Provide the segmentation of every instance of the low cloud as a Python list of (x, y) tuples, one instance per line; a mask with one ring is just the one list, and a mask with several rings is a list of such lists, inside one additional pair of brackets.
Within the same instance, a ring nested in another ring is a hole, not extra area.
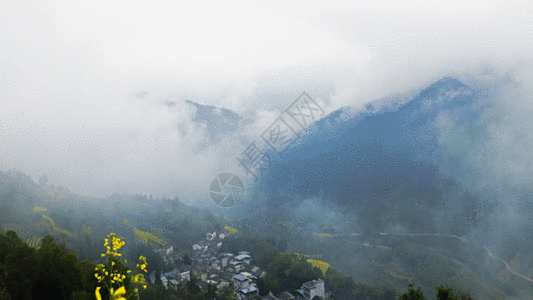
[[(342, 106), (359, 107), (370, 101), (393, 94), (419, 90), (444, 75), (475, 80), (488, 77), (503, 78), (511, 73), (522, 85), (519, 102), (502, 104), (502, 110), (521, 115), (511, 115), (500, 125), (488, 128), (497, 140), (489, 141), (484, 150), (500, 153), (495, 162), (500, 174), (515, 174), (509, 178), (515, 184), (528, 184), (528, 139), (509, 132), (526, 133), (527, 94), (531, 88), (529, 76), (525, 72), (532, 48), (530, 6), (519, 2), (499, 2), (488, 4), (479, 2), (442, 4), (434, 2), (400, 6), (393, 1), (348, 3), (319, 1), (312, 5), (299, 1), (264, 4), (232, 1), (223, 4), (207, 1), (167, 7), (156, 1), (151, 4), (53, 1), (49, 3), (5, 1), (0, 5), (5, 17), (0, 20), (0, 35), (6, 46), (0, 50), (0, 80), (3, 84), (0, 94), (0, 169), (18, 168), (35, 178), (48, 174), (49, 183), (66, 186), (76, 192), (97, 196), (129, 192), (171, 197), (181, 193), (188, 202), (209, 202), (206, 191), (212, 178), (219, 172), (236, 170), (235, 156), (255, 140), (266, 126), (304, 91), (321, 103), (327, 114)], [(206, 129), (192, 121), (195, 113), (185, 100), (232, 109), (251, 122), (214, 144), (210, 143)], [(487, 164), (480, 176), (491, 172)], [(481, 155), (481, 149), (468, 155)]]

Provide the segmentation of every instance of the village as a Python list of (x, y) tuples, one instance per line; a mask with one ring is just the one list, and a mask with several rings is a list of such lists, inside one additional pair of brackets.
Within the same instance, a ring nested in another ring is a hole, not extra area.
[[(239, 300), (251, 299), (280, 300), (292, 299), (297, 300), (312, 300), (329, 299), (330, 290), (326, 292), (323, 279), (318, 278), (312, 281), (302, 283), (301, 287), (293, 291), (285, 291), (276, 296), (269, 292), (267, 296), (260, 297), (257, 280), (265, 276), (266, 272), (253, 264), (253, 258), (249, 252), (243, 250), (235, 254), (220, 251), (224, 239), (229, 233), (225, 230), (207, 233), (206, 238), (193, 245), (190, 265), (180, 264), (180, 269), (176, 268), (169, 272), (163, 273), (160, 278), (165, 289), (176, 289), (181, 282), (191, 281), (191, 276), (201, 279), (198, 284), (202, 290), (207, 290), (209, 285), (217, 286), (217, 291), (227, 287), (234, 291)], [(156, 250), (162, 257), (166, 265), (175, 266), (179, 262), (184, 258), (177, 254), (172, 246), (168, 248)], [(155, 284), (155, 270), (149, 274), (150, 283)]]

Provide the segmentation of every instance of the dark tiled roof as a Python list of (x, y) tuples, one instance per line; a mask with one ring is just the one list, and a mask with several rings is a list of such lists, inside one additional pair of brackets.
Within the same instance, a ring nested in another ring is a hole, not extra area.
[(244, 289), (241, 289), (240, 292), (242, 292), (244, 294), (252, 293), (257, 291), (257, 288), (253, 286), (250, 286)]
[(236, 255), (235, 259), (238, 260), (250, 259), (251, 257), (247, 254), (242, 254), (237, 256)]
[(239, 280), (240, 281), (244, 281), (249, 279), (245, 276), (240, 274), (233, 276), (233, 279)]
[(259, 269), (255, 271), (250, 272), (252, 273), (252, 274), (258, 277), (261, 276), (261, 275), (264, 271), (260, 269)]

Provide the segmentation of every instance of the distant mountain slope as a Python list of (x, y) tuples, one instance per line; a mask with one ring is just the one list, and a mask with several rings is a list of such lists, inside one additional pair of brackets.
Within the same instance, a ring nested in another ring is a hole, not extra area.
[[(442, 208), (442, 196), (446, 193), (458, 193), (454, 199), (455, 209), (448, 210), (450, 219), (442, 224), (440, 230), (461, 234), (467, 231), (470, 225), (477, 222), (477, 197), (460, 190), (455, 180), (442, 178), (439, 174), (439, 169), (451, 166), (458, 160), (443, 149), (438, 140), (442, 137), (439, 128), (442, 118), (450, 118), (455, 121), (459, 121), (472, 130), (472, 138), (481, 138), (487, 129), (477, 123), (482, 108), (476, 105), (477, 96), (475, 91), (457, 80), (449, 78), (443, 78), (422, 91), (410, 101), (393, 111), (388, 107), (383, 107), (378, 111), (363, 111), (353, 116), (349, 107), (338, 110), (318, 121), (314, 131), (284, 153), (281, 160), (273, 165), (267, 181), (270, 185), (305, 196), (317, 195), (322, 188), (325, 198), (337, 204), (351, 209), (357, 217), (357, 223), (364, 232), (381, 232), (394, 224), (401, 224), (412, 230), (437, 230), (434, 221), (435, 211)], [(278, 194), (269, 201), (274, 208), (282, 203), (297, 200)], [(374, 109), (368, 105), (367, 110)]]
[(211, 106), (202, 105), (189, 100), (185, 102), (195, 107), (196, 111), (193, 121), (198, 124), (204, 124), (206, 125), (209, 136), (211, 142), (215, 142), (220, 139), (222, 133), (235, 132), (239, 127), (239, 123), (242, 119), (238, 114), (228, 109)]

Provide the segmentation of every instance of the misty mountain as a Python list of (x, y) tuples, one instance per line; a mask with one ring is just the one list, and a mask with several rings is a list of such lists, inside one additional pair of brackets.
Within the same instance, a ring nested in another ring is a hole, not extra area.
[(239, 123), (243, 118), (238, 114), (228, 109), (204, 105), (188, 100), (185, 102), (196, 108), (196, 111), (192, 121), (199, 125), (205, 125), (207, 129), (207, 132), (211, 142), (215, 142), (219, 140), (223, 134), (236, 131), (239, 127)]
[[(443, 120), (447, 118), (460, 125), (456, 130), (465, 131), (470, 140), (483, 139), (486, 129), (477, 122), (483, 109), (481, 95), (475, 90), (452, 78), (443, 78), (420, 92), (415, 98), (401, 105), (393, 103), (374, 110), (375, 105), (370, 104), (361, 112), (354, 114), (350, 108), (340, 109), (319, 120), (301, 140), (286, 151), (271, 169), (267, 179), (268, 184), (300, 195), (304, 198), (316, 195), (323, 189), (324, 197), (335, 204), (350, 210), (356, 217), (353, 225), (365, 232), (375, 233), (391, 230), (393, 226), (400, 225), (411, 231), (437, 231), (460, 235), (468, 231), (470, 225), (477, 224), (481, 198), (462, 189), (453, 177), (444, 175), (443, 169), (455, 169), (460, 162), (460, 153), (445, 151), (441, 145)], [(299, 201), (279, 193), (269, 199), (273, 211), (287, 201)], [(437, 212), (445, 215), (436, 222)]]

